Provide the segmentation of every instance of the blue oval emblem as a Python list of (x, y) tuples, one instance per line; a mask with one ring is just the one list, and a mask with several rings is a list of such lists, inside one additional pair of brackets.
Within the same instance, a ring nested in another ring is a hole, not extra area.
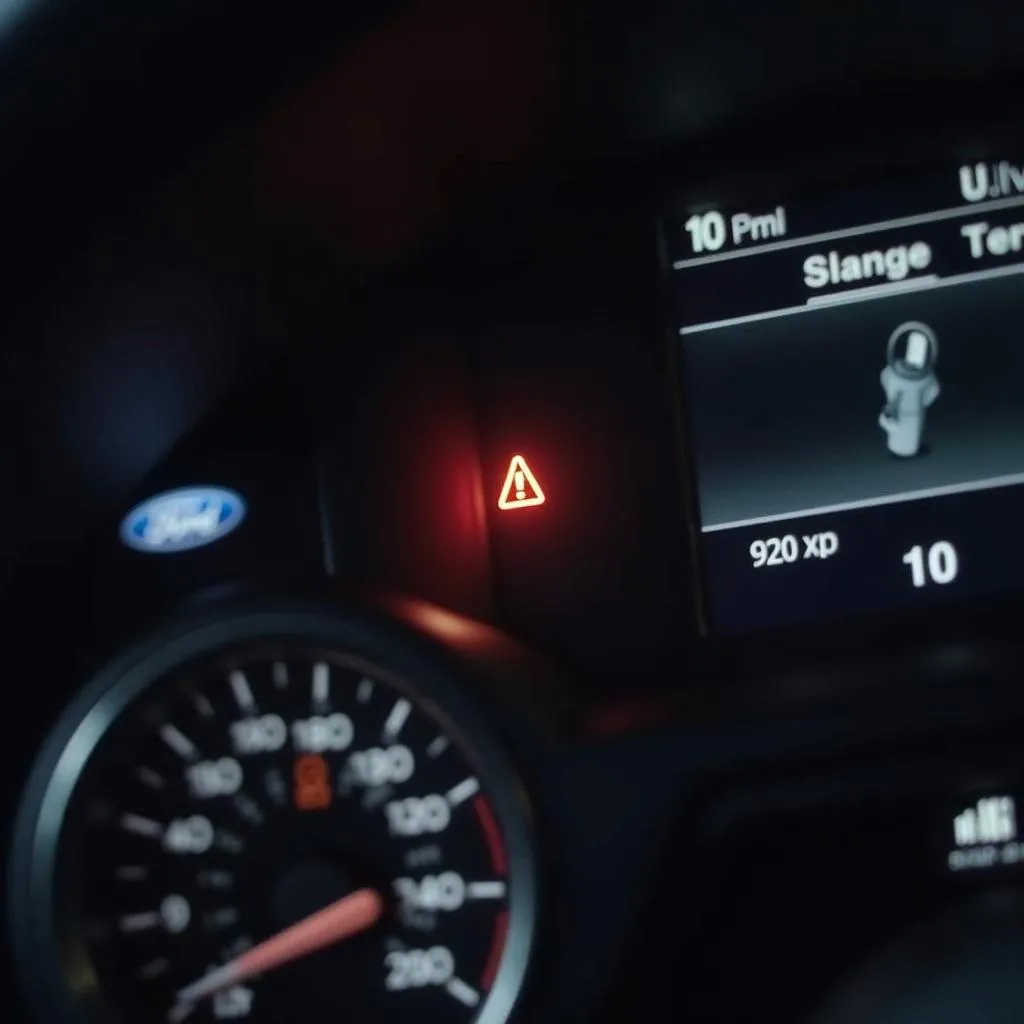
[(121, 524), (120, 535), (123, 542), (133, 549), (148, 553), (173, 553), (191, 550), (217, 541), (238, 527), (246, 516), (246, 505), (240, 495), (228, 489), (213, 487), (189, 487), (162, 493), (144, 501), (131, 510)]

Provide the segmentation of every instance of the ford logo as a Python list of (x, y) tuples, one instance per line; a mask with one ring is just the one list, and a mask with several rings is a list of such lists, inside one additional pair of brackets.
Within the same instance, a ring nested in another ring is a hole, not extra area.
[(230, 533), (240, 525), (246, 514), (246, 505), (241, 496), (234, 491), (215, 487), (189, 487), (162, 493), (144, 501), (131, 510), (121, 524), (120, 537), (127, 546), (145, 553), (172, 553), (186, 551), (213, 543)]

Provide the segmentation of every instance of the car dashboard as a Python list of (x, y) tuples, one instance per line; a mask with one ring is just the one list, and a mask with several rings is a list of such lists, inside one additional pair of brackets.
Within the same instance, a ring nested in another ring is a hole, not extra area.
[[(82, 114), (108, 97), (98, 85), (49, 108), (41, 142), (3, 170), (29, 197), (10, 223), (35, 241), (13, 274), (4, 389), (10, 508), (5, 512), (6, 726), (6, 1018), (33, 1022), (419, 1020), (450, 1024), (774, 1019), (820, 1023), (1019, 1019), (1024, 999), (1017, 963), (1024, 936), (1018, 524), (1024, 511), (1024, 409), (1019, 400), (1024, 214), (1015, 16), (992, 12), (917, 51), (910, 22), (883, 47), (874, 4), (846, 26), (829, 14), (699, 11), (683, 27), (666, 5), (639, 12), (421, 4), (274, 37), (273, 20), (257, 4), (245, 89), (212, 90), (220, 52), (152, 23), (154, 75), (185, 45), (196, 81), (177, 103), (133, 64), (138, 104), (177, 112), (166, 134), (139, 120), (132, 191), (119, 164), (135, 114)], [(90, 130), (111, 149), (59, 197), (28, 172)], [(35, 229), (41, 210), (68, 240), (48, 254)], [(129, 23), (116, 20), (116, 52), (131, 53)], [(206, 28), (214, 42), (231, 34), (216, 12)], [(275, 49), (288, 74), (255, 65)], [(822, 42), (794, 50), (795, 25)]]

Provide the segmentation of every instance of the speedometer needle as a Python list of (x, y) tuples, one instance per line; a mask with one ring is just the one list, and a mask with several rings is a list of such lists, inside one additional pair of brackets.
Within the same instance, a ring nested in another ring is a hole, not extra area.
[(195, 982), (178, 991), (176, 997), (179, 1004), (192, 1004), (256, 975), (265, 973), (364, 931), (376, 923), (382, 915), (384, 904), (380, 893), (365, 887), (342, 898), (259, 944), (225, 965), (210, 972)]

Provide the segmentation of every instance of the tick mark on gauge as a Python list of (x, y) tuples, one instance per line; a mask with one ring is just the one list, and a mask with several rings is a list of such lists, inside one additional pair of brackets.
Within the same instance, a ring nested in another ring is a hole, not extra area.
[(237, 909), (230, 907), (225, 907), (205, 914), (203, 919), (204, 927), (213, 930), (220, 930), (228, 928), (235, 924), (239, 919), (239, 913)]
[(363, 678), (360, 682), (357, 688), (356, 698), (359, 703), (366, 704), (371, 698), (374, 691), (374, 682), (368, 678)]
[(280, 771), (276, 769), (268, 769), (265, 773), (264, 778), (265, 788), (268, 798), (277, 806), (284, 806), (287, 802), (288, 792), (284, 777)]
[(254, 799), (243, 793), (240, 793), (235, 796), (233, 803), (236, 810), (241, 817), (250, 824), (258, 826), (264, 822), (264, 816), (262, 810)]
[(468, 898), (475, 899), (500, 899), (504, 897), (506, 893), (506, 884), (501, 881), (480, 881), (468, 883), (466, 887), (466, 894)]
[(160, 838), (164, 832), (164, 826), (155, 821), (132, 813), (122, 815), (121, 825), (124, 830), (137, 835), (149, 838)]
[(272, 669), (272, 680), (275, 687), (279, 689), (284, 689), (288, 686), (289, 678), (287, 665), (283, 662), (274, 662)]
[(246, 675), (240, 670), (235, 670), (229, 673), (229, 683), (240, 710), (244, 713), (248, 713), (254, 710), (256, 705), (255, 699)]
[(200, 716), (205, 719), (209, 719), (215, 717), (215, 711), (209, 699), (203, 694), (196, 694), (193, 699), (193, 705)]
[(411, 709), (411, 703), (403, 698), (397, 701), (388, 715), (384, 725), (383, 732), (387, 739), (392, 740), (397, 737), (409, 716)]
[(204, 870), (199, 872), (196, 877), (197, 884), (202, 888), (217, 889), (221, 890), (231, 888), (234, 884), (234, 876), (231, 872), (220, 870)]
[(243, 935), (238, 937), (222, 950), (222, 960), (228, 960), (233, 959), (250, 950), (254, 946), (254, 941), (251, 937)]
[(328, 704), (330, 693), (330, 666), (325, 662), (318, 662), (313, 665), (312, 678), (312, 697), (314, 705), (321, 706)]
[(159, 958), (147, 964), (140, 969), (137, 976), (142, 980), (153, 980), (166, 972), (170, 965), (168, 958)]
[(118, 866), (114, 872), (114, 877), (119, 881), (142, 881), (148, 878), (148, 870), (140, 866)]
[(474, 1007), (479, 1003), (480, 997), (479, 993), (467, 983), (457, 977), (454, 977), (447, 982), (445, 987), (447, 992), (461, 1003), (468, 1007)]
[(197, 749), (192, 741), (173, 725), (168, 723), (162, 726), (159, 731), (160, 738), (176, 753), (184, 759), (191, 760), (197, 756)]
[(157, 912), (147, 912), (123, 916), (119, 922), (119, 927), (122, 932), (138, 932), (148, 930), (159, 926), (161, 922), (161, 915)]
[(479, 790), (479, 781), (474, 777), (469, 777), (458, 784), (447, 792), (446, 798), (450, 806), (455, 807), (474, 796)]
[(218, 829), (215, 833), (215, 845), (228, 853), (237, 854), (241, 853), (244, 848), (244, 843), (242, 839), (234, 834), (224, 829)]
[(165, 788), (166, 784), (165, 779), (158, 773), (149, 767), (143, 766), (137, 769), (136, 775), (139, 780), (150, 789), (161, 790)]
[(449, 741), (447, 737), (441, 735), (431, 742), (426, 749), (427, 755), (433, 759), (439, 756), (449, 747)]
[(170, 1010), (167, 1015), (168, 1024), (180, 1024), (190, 1016), (196, 1008), (196, 1003), (191, 1003), (184, 1002), (180, 1003), (176, 1003)]

